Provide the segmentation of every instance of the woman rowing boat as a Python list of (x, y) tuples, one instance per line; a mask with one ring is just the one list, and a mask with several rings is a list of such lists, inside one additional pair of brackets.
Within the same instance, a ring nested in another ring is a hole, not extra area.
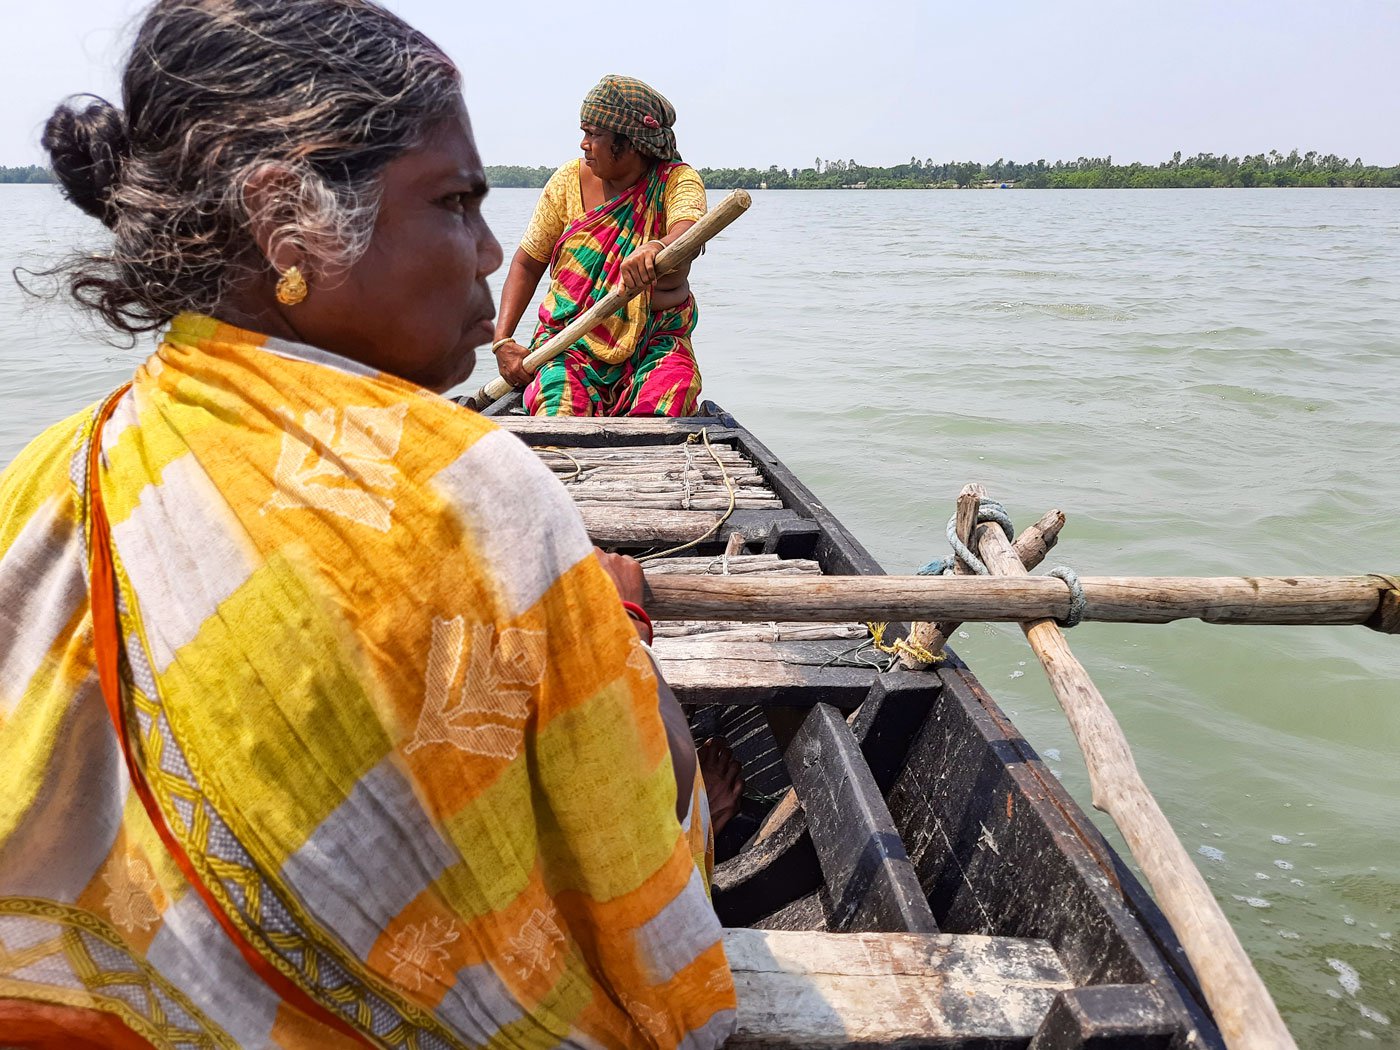
[[(690, 340), (699, 315), (688, 283), (688, 266), (657, 279), (655, 257), (706, 213), (705, 191), (700, 176), (680, 159), (672, 126), (676, 111), (664, 97), (639, 80), (609, 74), (590, 91), (581, 106), (582, 156), (559, 168), (544, 189), (506, 278), (492, 347), (503, 379), (524, 390), (528, 411), (545, 415), (686, 415), (695, 412), (701, 383)], [(521, 365), (528, 350), (513, 339), (515, 330), (546, 269), (552, 277), (530, 348), (540, 345), (616, 286), (645, 289), (617, 314), (542, 367), (533, 377)]]
[(127, 386), (42, 435), (0, 477), (0, 1041), (9, 1046), (720, 1046), (733, 1026), (734, 992), (701, 871), (707, 813), (686, 721), (638, 637), (649, 634), (635, 562), (595, 558), (575, 508), (551, 474), (518, 441), (437, 394), (465, 378), (493, 326), (487, 278), (503, 258), (479, 211), (486, 184), (453, 64), (426, 38), (367, 0), (161, 0), (144, 16), (123, 77), (124, 112), (100, 100), (58, 108), (43, 137), (67, 197), (111, 229), (111, 246), (70, 263), (72, 293), (122, 334), (161, 330), (159, 345)]

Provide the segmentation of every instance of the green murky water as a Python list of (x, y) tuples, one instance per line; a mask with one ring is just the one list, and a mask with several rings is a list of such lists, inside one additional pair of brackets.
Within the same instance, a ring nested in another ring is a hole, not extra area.
[[(1340, 574), (1400, 571), (1400, 193), (1315, 191), (757, 193), (753, 210), (698, 262), (693, 279), (703, 315), (696, 338), (708, 395), (747, 423), (811, 485), (892, 572), (908, 571), (946, 550), (942, 526), (963, 483), (981, 480), (1022, 525), (1057, 505), (1070, 521), (1051, 560), (1090, 574)], [(1357, 628), (1247, 628), (1188, 623), (1160, 626), (1082, 625), (1070, 639), (1123, 725), (1144, 776), (1222, 903), (1303, 1046), (1342, 1047), (1400, 1043), (1400, 640)], [(0, 463), (40, 429), (112, 388), (139, 355), (102, 345), (64, 308), (29, 308), (8, 280), (0, 293)], [(1070, 732), (1017, 628), (965, 626), (956, 646), (1083, 805), (1088, 782)], [(8, 267), (58, 252), (93, 227), (47, 187), (0, 187), (0, 260)], [(486, 209), (508, 251), (524, 228), (534, 193), (495, 191)]]

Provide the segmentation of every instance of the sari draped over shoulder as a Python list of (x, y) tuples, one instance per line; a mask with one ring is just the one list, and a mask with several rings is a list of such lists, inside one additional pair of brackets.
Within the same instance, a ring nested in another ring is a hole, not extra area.
[[(689, 343), (699, 315), (692, 297), (673, 309), (652, 311), (650, 289), (645, 289), (541, 369), (524, 394), (527, 407), (532, 413), (558, 415), (683, 415), (694, 411), (700, 388), (700, 378)], [(662, 161), (630, 189), (568, 223), (555, 246), (549, 264), (552, 283), (541, 305), (531, 348), (541, 345), (606, 295), (619, 281), (621, 263), (639, 246), (666, 233), (665, 201), (667, 182), (681, 164)]]
[[(52, 1016), (119, 1023), (134, 1045), (197, 1047), (720, 1046), (733, 1028), (734, 992), (692, 836), (708, 820), (699, 791), (685, 823), (676, 821), (674, 776), (657, 704), (655, 675), (563, 489), (523, 444), (485, 420), (424, 389), (334, 356), (185, 315), (115, 399), (92, 458), (95, 409), (48, 430), (0, 476), (0, 1030), (29, 1031)], [(119, 683), (114, 723), (100, 686), (93, 639), (110, 630)], [(109, 538), (115, 601), (89, 589), (89, 558)]]

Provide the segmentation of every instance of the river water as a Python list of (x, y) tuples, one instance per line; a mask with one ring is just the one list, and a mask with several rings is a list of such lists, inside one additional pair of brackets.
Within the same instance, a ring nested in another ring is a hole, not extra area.
[[(1089, 575), (1270, 575), (1400, 572), (1400, 194), (1383, 191), (758, 192), (752, 210), (698, 261), (692, 278), (702, 315), (696, 341), (708, 396), (750, 426), (811, 486), (892, 572), (908, 572), (946, 550), (943, 528), (961, 485), (980, 480), (1022, 526), (1058, 506), (1069, 522), (1050, 560)], [(1400, 639), (1357, 628), (1222, 627), (1191, 622), (1157, 626), (1081, 625), (1069, 640), (1121, 721), (1143, 774), (1252, 955), (1303, 1047), (1400, 1046)], [(104, 344), (67, 307), (29, 305), (8, 279), (0, 285), (0, 464), (42, 428), (116, 386), (141, 354)], [(966, 625), (955, 646), (1087, 810), (1088, 782), (1072, 736), (1018, 628)], [(49, 187), (0, 185), (0, 264), (42, 263), (96, 230)], [(535, 191), (496, 190), (487, 214), (509, 253), (527, 222)]]

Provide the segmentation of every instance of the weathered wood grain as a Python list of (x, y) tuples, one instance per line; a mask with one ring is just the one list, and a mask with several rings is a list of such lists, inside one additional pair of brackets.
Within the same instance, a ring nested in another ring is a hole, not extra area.
[[(1061, 579), (1046, 577), (898, 577), (744, 578), (699, 576), (656, 579), (648, 607), (653, 616), (674, 619), (724, 618), (734, 620), (944, 620), (1013, 622), (1044, 618), (1063, 619), (1069, 611), (1069, 591)], [(1088, 602), (1084, 620), (1107, 622), (1162, 623), (1191, 618), (1219, 624), (1367, 624), (1376, 617), (1384, 585), (1376, 576), (1337, 577), (1080, 577)], [(1379, 628), (1400, 630), (1382, 616)]]
[(814, 703), (828, 703), (848, 711), (860, 703), (876, 677), (875, 669), (827, 665), (834, 655), (851, 644), (848, 640), (767, 642), (727, 640), (706, 635), (671, 637), (658, 635), (654, 647), (664, 677), (683, 704), (703, 704), (811, 707)]
[[(601, 546), (643, 547), (687, 542), (707, 532), (721, 516), (721, 512), (649, 509), (632, 510), (625, 507), (591, 505), (578, 508), (592, 542)], [(787, 508), (739, 508), (734, 511), (719, 531), (707, 541), (723, 546), (734, 533), (742, 534), (746, 542), (765, 542), (773, 536), (775, 528), (784, 534), (790, 531), (797, 537), (817, 529)], [(779, 549), (771, 553), (803, 557), (810, 551)]]
[[(767, 575), (820, 575), (820, 565), (813, 559), (784, 559), (775, 554), (739, 554), (737, 550), (720, 555), (693, 557), (675, 557), (660, 559), (647, 564), (645, 571), (649, 578), (660, 575), (688, 574), (693, 575), (746, 575), (756, 573)], [(742, 536), (734, 536), (735, 548), (742, 548)]]
[(845, 640), (850, 643), (867, 638), (869, 633), (865, 624), (832, 624), (773, 621), (761, 623), (746, 623), (723, 621), (654, 621), (654, 633), (657, 638), (691, 638), (703, 635), (732, 642), (741, 641), (769, 642), (788, 641)]
[(738, 1026), (729, 1048), (831, 1048), (889, 1046), (1011, 1045), (1034, 1037), (1057, 993), (1072, 987), (1051, 947), (1042, 941), (941, 934), (844, 934), (726, 929), (723, 943), (734, 974), (738, 1001)]
[[(1088, 768), (1093, 806), (1109, 814), (1118, 826), (1191, 961), (1222, 1034), (1230, 1050), (1282, 1050), (1295, 1045), (1268, 992), (1204, 880), (1140, 776), (1125, 736), (1101, 694), (1071, 651), (1060, 627), (1052, 619), (1038, 618), (1021, 625), (1045, 671), (1058, 701), (1065, 711)], [(977, 527), (974, 548), (992, 573), (1016, 577), (1027, 573), (1009, 540), (994, 523)]]
[(703, 420), (642, 417), (575, 417), (503, 416), (493, 420), (531, 446), (578, 446), (597, 451), (599, 446), (609, 447), (667, 445), (671, 447), (704, 430), (709, 431), (712, 444), (721, 444), (733, 440), (733, 431)]

